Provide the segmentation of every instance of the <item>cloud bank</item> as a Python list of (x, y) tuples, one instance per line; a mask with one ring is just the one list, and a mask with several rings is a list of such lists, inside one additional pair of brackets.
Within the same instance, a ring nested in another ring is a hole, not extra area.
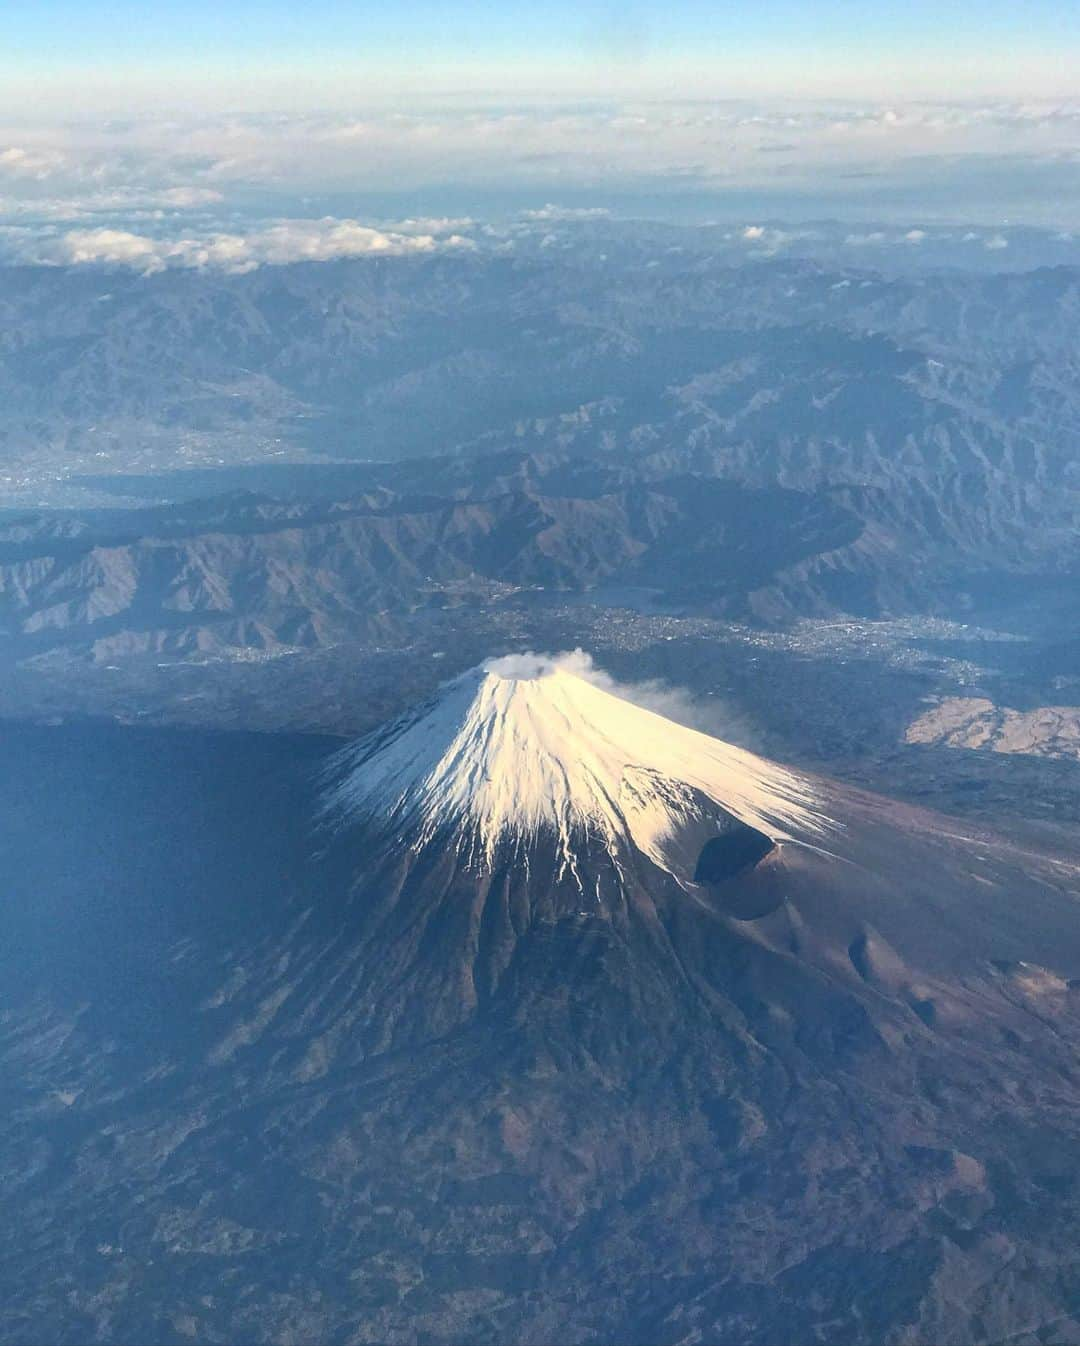
[(728, 222), (750, 256), (768, 257), (797, 250), (814, 230), (770, 221), (842, 219), (850, 246), (866, 257), (897, 242), (877, 227), (882, 220), (898, 225), (908, 254), (930, 251), (927, 223), (964, 220), (983, 226), (983, 249), (1006, 265), (1017, 255), (1009, 232), (1020, 221), (1066, 231), (1080, 228), (1080, 101), (949, 103), (774, 101), (622, 102), (546, 106), (450, 105), (406, 112), (374, 108), (342, 113), (152, 116), (114, 121), (0, 124), (0, 253), (5, 259), (51, 265), (124, 265), (149, 274), (169, 269), (245, 271), (266, 264), (458, 251), (497, 245), (509, 251), (531, 232), (548, 249), (570, 246), (568, 232), (595, 233), (621, 218)]
[(943, 216), (1004, 224), (1003, 215), (1065, 226), (1080, 223), (1080, 100), (908, 103), (770, 100), (766, 101), (613, 101), (543, 106), (458, 103), (404, 111), (369, 107), (352, 113), (149, 116), (111, 121), (0, 124), (0, 219), (79, 219), (112, 211), (128, 213), (106, 223), (132, 231), (138, 212), (236, 212), (281, 218), (359, 214), (358, 194), (425, 201), (425, 219), (413, 204), (390, 232), (438, 237), (469, 232), (460, 222), (511, 199), (538, 224), (601, 219), (615, 196), (655, 200), (654, 213), (665, 214), (665, 201), (690, 193), (719, 200), (752, 192), (788, 201), (876, 202), (875, 219), (904, 195), (927, 213), (940, 200)]
[(47, 265), (116, 264), (150, 275), (169, 269), (217, 269), (237, 275), (266, 264), (277, 265), (300, 262), (322, 262), (360, 257), (428, 254), (440, 250), (466, 250), (475, 246), (469, 238), (453, 233), (437, 238), (431, 233), (386, 232), (351, 220), (327, 218), (316, 220), (284, 220), (247, 233), (212, 233), (204, 236), (158, 237), (112, 228), (77, 229), (41, 237), (19, 232), (14, 251), (19, 261)]

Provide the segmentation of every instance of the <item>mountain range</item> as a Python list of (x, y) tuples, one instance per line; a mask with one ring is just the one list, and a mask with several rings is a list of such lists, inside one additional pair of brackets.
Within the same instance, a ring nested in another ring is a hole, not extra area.
[(645, 588), (669, 605), (769, 624), (804, 615), (959, 614), (1006, 583), (1059, 584), (1077, 571), (1078, 495), (1073, 446), (1080, 421), (1074, 331), (1080, 292), (1076, 270), (1062, 265), (1013, 274), (868, 269), (774, 255), (736, 264), (691, 231), (645, 232), (613, 223), (546, 249), (268, 267), (240, 276), (208, 272), (137, 276), (118, 268), (3, 267), (0, 281), (0, 475), (9, 507), (0, 516), (0, 639), (11, 658), (65, 650), (106, 660), (133, 653), (186, 655), (297, 648), (379, 638), (427, 605), (496, 604), (523, 587), (586, 592), (609, 586)]
[(308, 455), (383, 461), (453, 452), (481, 441), (508, 448), (523, 434), (576, 437), (605, 413), (594, 433), (639, 441), (698, 424), (727, 438), (772, 433), (834, 445), (841, 467), (862, 471), (857, 459), (924, 436), (947, 435), (961, 452), (999, 464), (1009, 451), (1055, 459), (1077, 423), (1073, 334), (1079, 293), (1076, 269), (1063, 266), (992, 276), (940, 270), (914, 276), (772, 257), (736, 264), (673, 230), (671, 247), (636, 245), (627, 231), (615, 231), (602, 258), (578, 236), (559, 249), (515, 257), (486, 254), (424, 260), (406, 258), (267, 267), (238, 277), (203, 271), (139, 277), (121, 269), (4, 267), (0, 273), (0, 460), (12, 473), (86, 470), (109, 472), (262, 463)]
[(9, 657), (23, 658), (57, 649), (106, 660), (129, 653), (204, 654), (239, 649), (311, 648), (348, 639), (377, 639), (423, 608), (497, 605), (527, 589), (588, 593), (602, 606), (605, 588), (640, 589), (669, 607), (768, 624), (803, 615), (879, 616), (913, 612), (962, 613), (973, 599), (1026, 576), (1030, 585), (1061, 584), (1077, 565), (1072, 496), (1065, 489), (1044, 490), (1048, 504), (1035, 511), (1034, 487), (999, 492), (990, 473), (943, 472), (932, 488), (911, 476), (904, 485), (769, 485), (794, 474), (765, 463), (766, 443), (736, 463), (709, 450), (648, 452), (637, 457), (592, 450), (501, 454), (405, 467), (331, 470), (329, 495), (287, 486), (270, 495), (243, 491), (141, 509), (12, 513), (0, 518), (0, 631)]

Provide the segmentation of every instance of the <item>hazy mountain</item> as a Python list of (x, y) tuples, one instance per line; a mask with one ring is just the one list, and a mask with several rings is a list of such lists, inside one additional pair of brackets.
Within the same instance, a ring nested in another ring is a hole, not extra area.
[[(1051, 1323), (1056, 1338), (1076, 1328), (1075, 1216), (1080, 866), (1075, 852), (998, 836), (781, 767), (664, 720), (559, 664), (515, 659), (468, 673), (411, 714), (345, 750), (311, 740), (167, 735), (100, 729), (8, 729), (3, 792), (5, 1014), (0, 1049), (13, 1097), (1, 1120), (6, 1199), (0, 1329), (9, 1341), (282, 1340), (777, 1341), (901, 1342), (1006, 1339)], [(35, 838), (19, 828), (19, 808), (35, 810)]]
[[(46, 499), (77, 488), (166, 503), (130, 512), (98, 510), (0, 518), (0, 626), (27, 653), (70, 644), (102, 655), (309, 646), (386, 631), (386, 622), (427, 603), (491, 603), (519, 585), (579, 590), (607, 583), (642, 586), (688, 606), (771, 622), (802, 613), (954, 612), (1007, 576), (1067, 577), (1077, 570), (1078, 496), (1074, 447), (1080, 421), (1075, 339), (1080, 273), (1064, 266), (997, 276), (936, 269), (860, 271), (807, 258), (742, 260), (695, 231), (642, 229), (608, 223), (572, 233), (556, 249), (522, 244), (513, 252), (264, 267), (243, 275), (20, 267), (0, 268), (0, 443), (10, 499)], [(224, 494), (235, 486), (265, 499)]]
[(758, 434), (722, 447), (698, 424), (691, 449), (668, 449), (655, 437), (643, 448), (576, 443), (551, 451), (502, 453), (355, 470), (329, 469), (326, 489), (316, 475), (290, 477), (276, 497), (245, 492), (145, 509), (0, 515), (0, 635), (9, 658), (65, 649), (103, 659), (148, 652), (183, 654), (328, 645), (347, 639), (377, 640), (425, 607), (498, 605), (522, 590), (593, 591), (597, 603), (613, 585), (648, 590), (668, 606), (766, 623), (807, 615), (963, 612), (973, 591), (985, 595), (1005, 580), (1023, 576), (1061, 580), (1077, 568), (1074, 494), (1063, 484), (1021, 484), (1011, 464), (976, 463), (970, 447), (940, 437), (921, 456), (911, 440), (884, 450), (871, 440), (847, 472), (808, 467), (790, 441)]
[(423, 605), (491, 602), (522, 588), (584, 589), (607, 581), (653, 586), (675, 599), (692, 597), (735, 611), (751, 611), (756, 590), (767, 590), (793, 565), (851, 542), (860, 532), (856, 517), (830, 500), (783, 489), (749, 489), (714, 480), (678, 478), (624, 485), (617, 477), (602, 485), (583, 480), (576, 495), (550, 494), (529, 484), (465, 498), (384, 494), (324, 504), (287, 504), (244, 496), (205, 505), (69, 520), (61, 531), (52, 516), (14, 518), (0, 536), (0, 623), (10, 651), (25, 655), (61, 646), (91, 649), (100, 657), (151, 650), (187, 653), (240, 646), (315, 645), (377, 632), (381, 624)]
[(620, 437), (661, 432), (672, 448), (694, 442), (682, 429), (681, 412), (706, 410), (713, 429), (736, 435), (780, 430), (794, 445), (805, 438), (825, 443), (823, 470), (860, 470), (853, 460), (872, 437), (883, 451), (930, 433), (972, 442), (996, 464), (1012, 442), (1054, 459), (1077, 428), (1075, 325), (1080, 292), (1077, 270), (1063, 267), (992, 276), (933, 270), (913, 276), (806, 260), (736, 259), (705, 232), (687, 247), (687, 231), (671, 230), (669, 247), (612, 225), (599, 241), (577, 230), (559, 248), (425, 260), (405, 258), (265, 267), (241, 276), (194, 272), (139, 276), (118, 268), (0, 268), (0, 461), (12, 463), (12, 484), (41, 483), (76, 466), (108, 471), (261, 461), (306, 453), (385, 460), (447, 452), (481, 438), (506, 448), (537, 418), (569, 432), (591, 406), (616, 409)]

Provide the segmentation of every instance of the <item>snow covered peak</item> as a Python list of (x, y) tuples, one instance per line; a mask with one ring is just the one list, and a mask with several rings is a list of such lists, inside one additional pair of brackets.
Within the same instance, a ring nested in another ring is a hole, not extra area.
[(340, 820), (366, 819), (407, 831), (413, 844), (421, 845), (445, 827), (455, 828), (475, 860), (490, 861), (501, 840), (524, 843), (544, 829), (551, 829), (571, 866), (574, 835), (585, 829), (614, 849), (627, 842), (662, 865), (666, 842), (702, 814), (701, 796), (775, 840), (796, 840), (822, 831), (828, 824), (815, 807), (811, 783), (784, 768), (656, 714), (596, 685), (561, 657), (528, 654), (493, 660), (448, 682), (432, 700), (339, 753), (326, 812)]

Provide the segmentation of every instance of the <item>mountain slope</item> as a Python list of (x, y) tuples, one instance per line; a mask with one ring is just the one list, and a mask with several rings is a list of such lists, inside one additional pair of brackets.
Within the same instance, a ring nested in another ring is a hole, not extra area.
[[(779, 767), (661, 719), (557, 661), (520, 659), (475, 670), (409, 717), (346, 750), (217, 740), (195, 754), (193, 789), (228, 801), (200, 820), (196, 863), (160, 864), (158, 886), (128, 893), (142, 936), (131, 948), (92, 938), (95, 893), (122, 850), (67, 878), (87, 886), (78, 969), (5, 982), (0, 1054), (16, 1100), (0, 1121), (6, 1193), (0, 1333), (5, 1340), (171, 1340), (857, 1342), (1064, 1340), (1076, 1326), (1080, 1071), (1080, 857), (1073, 846), (1002, 837)], [(132, 747), (96, 754), (97, 772), (84, 780), (52, 730), (47, 755), (26, 740), (3, 759), (35, 773), (45, 856), (51, 831), (75, 854), (102, 831), (89, 805), (121, 789), (141, 854), (186, 857), (185, 830), (197, 823), (175, 809), (175, 762), (154, 736), (120, 735)], [(13, 917), (33, 895), (8, 881), (3, 957), (25, 964), (42, 937)], [(710, 849), (749, 832), (761, 844), (709, 866)], [(247, 876), (227, 922), (213, 917), (234, 873)], [(153, 987), (158, 1023), (142, 1022), (143, 987)], [(190, 888), (180, 901), (166, 901), (177, 868)]]

